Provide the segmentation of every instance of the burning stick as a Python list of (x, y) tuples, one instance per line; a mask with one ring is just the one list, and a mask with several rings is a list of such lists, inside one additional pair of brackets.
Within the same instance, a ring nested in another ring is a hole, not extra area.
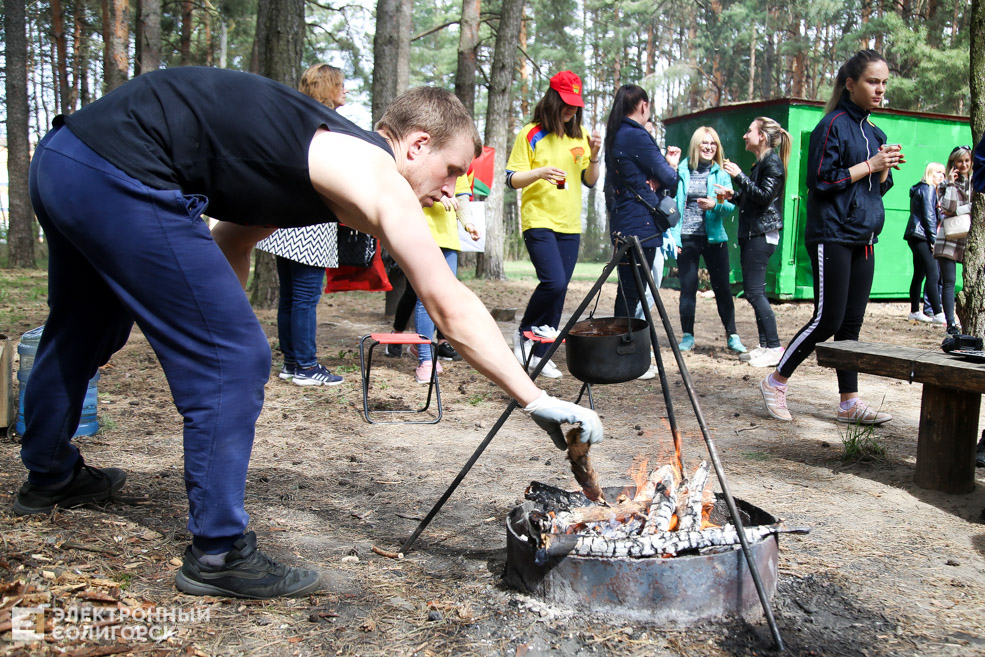
[(685, 532), (700, 529), (703, 493), (709, 474), (709, 469), (707, 461), (702, 461), (688, 484), (688, 494), (683, 508), (679, 513), (679, 532)]
[(571, 470), (587, 498), (602, 504), (606, 503), (603, 492), (599, 484), (598, 477), (591, 463), (588, 453), (590, 449), (590, 443), (580, 441), (581, 431), (580, 426), (570, 429), (566, 436), (568, 447), (568, 458), (571, 464)]
[(652, 480), (656, 474), (660, 476), (660, 484), (657, 488), (655, 498), (649, 509), (645, 526), (647, 531), (652, 533), (659, 532), (667, 532), (670, 528), (671, 520), (677, 505), (676, 487), (674, 483), (674, 473), (671, 465), (664, 465), (650, 476)]

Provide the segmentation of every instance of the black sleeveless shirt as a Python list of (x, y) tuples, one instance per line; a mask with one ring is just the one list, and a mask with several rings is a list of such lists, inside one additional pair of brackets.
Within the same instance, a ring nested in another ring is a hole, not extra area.
[(254, 74), (204, 67), (182, 67), (143, 74), (69, 116), (55, 118), (55, 126), (64, 124), (87, 146), (132, 177), (155, 189), (179, 189), (185, 194), (204, 194), (209, 201), (206, 213), (215, 218), (247, 225), (298, 226), (337, 220), (309, 181), (308, 149), (318, 127), (360, 138), (393, 155), (382, 135), (362, 129), (315, 100), (284, 85)]

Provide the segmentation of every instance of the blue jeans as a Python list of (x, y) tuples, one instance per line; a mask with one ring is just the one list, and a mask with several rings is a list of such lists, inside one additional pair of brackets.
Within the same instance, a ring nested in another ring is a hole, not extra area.
[[(422, 302), (418, 299), (416, 302), (414, 310), (415, 314), (415, 329), (417, 333), (429, 338), (433, 339), (435, 331), (435, 324), (428, 314)], [(449, 267), (453, 273), (457, 274), (458, 251), (446, 248), (442, 248), (441, 250)], [(419, 345), (418, 358), (420, 362), (431, 361), (431, 349), (430, 345)]]
[[(580, 234), (559, 233), (545, 228), (533, 228), (523, 232), (524, 241), (537, 276), (540, 282), (529, 300), (519, 327), (521, 331), (544, 325), (559, 328), (566, 292), (577, 260), (580, 242)], [(542, 358), (551, 345), (539, 343), (533, 347), (533, 354)]]
[(25, 431), (20, 452), (31, 482), (40, 485), (61, 481), (71, 474), (80, 454), (70, 440), (80, 418), (88, 381), (126, 341), (135, 320), (160, 360), (177, 408), (184, 418), (184, 474), (189, 504), (189, 528), (201, 550), (228, 548), (244, 532), (249, 518), (243, 506), (247, 466), (271, 361), (269, 344), (237, 278), (200, 216), (208, 200), (201, 196), (185, 196), (178, 190), (159, 190), (148, 187), (104, 160), (63, 127), (52, 131), (41, 141), (30, 165), (30, 198), (49, 245), (49, 315), (25, 393)]
[(285, 364), (294, 364), (306, 369), (317, 364), (316, 348), (317, 306), (322, 294), (325, 269), (304, 264), (276, 255), (276, 262), (279, 279), (278, 330), (279, 340)]

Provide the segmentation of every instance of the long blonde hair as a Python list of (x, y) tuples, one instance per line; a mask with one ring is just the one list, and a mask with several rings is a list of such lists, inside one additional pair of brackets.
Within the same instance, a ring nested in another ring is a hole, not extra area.
[(709, 134), (715, 142), (717, 147), (713, 161), (720, 167), (723, 165), (724, 160), (722, 144), (718, 134), (712, 127), (706, 126), (701, 126), (695, 130), (690, 141), (688, 152), (689, 169), (696, 170), (700, 161), (700, 146), (705, 134)]
[(786, 173), (792, 145), (791, 135), (777, 122), (769, 117), (762, 116), (756, 118), (760, 132), (766, 135), (769, 147), (777, 152), (783, 164)]
[(344, 84), (344, 75), (341, 69), (327, 64), (317, 64), (308, 68), (302, 75), (299, 86), (299, 90), (306, 95), (335, 110), (335, 100)]

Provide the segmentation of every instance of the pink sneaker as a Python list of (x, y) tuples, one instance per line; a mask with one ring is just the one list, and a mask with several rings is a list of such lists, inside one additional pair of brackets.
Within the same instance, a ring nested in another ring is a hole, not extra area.
[[(415, 382), (422, 384), (427, 384), (431, 382), (432, 370), (433, 365), (431, 360), (427, 360), (420, 363), (419, 364), (415, 371)], [(443, 369), (439, 361), (436, 364), (436, 371), (439, 375), (443, 373)]]
[(855, 404), (848, 410), (843, 410), (839, 407), (837, 418), (837, 422), (866, 425), (877, 425), (892, 420), (892, 415), (888, 413), (874, 410), (858, 399)]
[(760, 388), (765, 402), (766, 408), (770, 415), (777, 419), (785, 421), (792, 421), (792, 416), (787, 408), (785, 397), (786, 390), (768, 385), (768, 376), (760, 382)]

